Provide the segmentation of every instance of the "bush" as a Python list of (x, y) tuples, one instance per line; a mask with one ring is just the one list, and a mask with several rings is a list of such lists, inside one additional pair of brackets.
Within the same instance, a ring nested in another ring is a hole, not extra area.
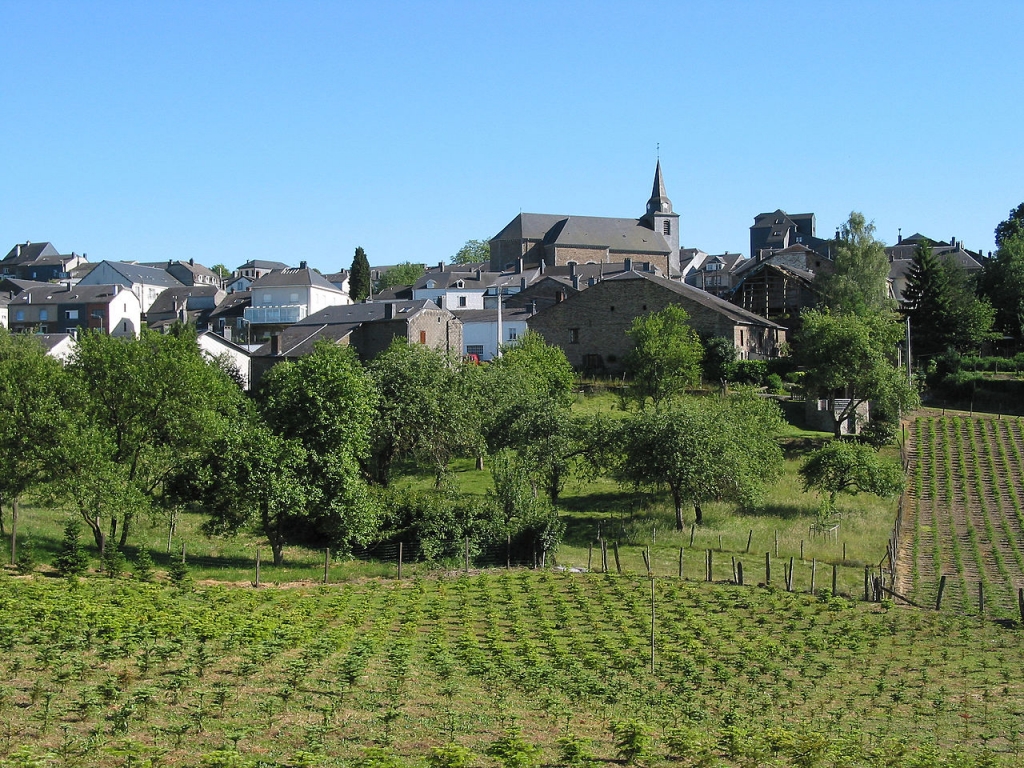
[(182, 589), (190, 589), (192, 581), (191, 574), (184, 560), (175, 558), (171, 562), (168, 569), (168, 576), (172, 584)]
[(767, 376), (766, 385), (769, 392), (775, 394), (785, 394), (782, 377), (779, 374), (773, 373)]
[(535, 765), (540, 752), (540, 748), (524, 740), (518, 728), (511, 728), (500, 738), (491, 744), (487, 750), (487, 754), (496, 759), (503, 768), (529, 768)]
[(37, 562), (33, 543), (31, 539), (27, 539), (22, 542), (18, 548), (15, 566), (16, 570), (19, 575), (30, 575), (35, 569)]
[(768, 365), (766, 361), (758, 360), (741, 360), (735, 362), (735, 383), (759, 387), (765, 385), (768, 374)]

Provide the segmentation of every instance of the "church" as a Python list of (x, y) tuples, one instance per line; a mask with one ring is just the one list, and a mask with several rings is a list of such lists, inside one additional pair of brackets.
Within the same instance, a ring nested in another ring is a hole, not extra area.
[(551, 267), (575, 264), (620, 264), (629, 261), (635, 264), (647, 264), (667, 277), (678, 278), (681, 274), (680, 256), (679, 217), (666, 194), (659, 160), (656, 167), (652, 193), (643, 216), (637, 219), (520, 213), (490, 241), (491, 271), (502, 271), (519, 266), (521, 260), (523, 268)]

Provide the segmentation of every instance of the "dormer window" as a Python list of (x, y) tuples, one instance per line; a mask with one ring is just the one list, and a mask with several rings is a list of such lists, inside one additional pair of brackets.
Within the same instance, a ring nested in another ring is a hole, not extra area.
[(464, 281), (460, 279), (456, 283), (456, 288), (461, 289), (465, 288), (464, 287)]
[(432, 280), (428, 280), (425, 287), (428, 289), (434, 289), (436, 284), (435, 281), (431, 279)]

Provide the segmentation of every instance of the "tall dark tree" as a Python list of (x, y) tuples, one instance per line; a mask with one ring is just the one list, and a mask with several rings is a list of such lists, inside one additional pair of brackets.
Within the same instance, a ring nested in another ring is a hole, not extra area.
[(930, 242), (924, 240), (916, 246), (902, 301), (902, 310), (910, 321), (913, 354), (920, 357), (929, 357), (945, 350), (949, 343), (947, 331), (950, 308), (950, 288), (946, 273)]
[(372, 285), (369, 261), (362, 247), (356, 247), (350, 271), (349, 294), (354, 302), (361, 302), (369, 296)]
[(1005, 241), (1016, 235), (1020, 236), (1024, 235), (1024, 203), (1022, 203), (1010, 211), (1008, 219), (1001, 222), (995, 229), (995, 243), (997, 247), (1001, 247)]
[(983, 295), (988, 298), (995, 310), (995, 325), (999, 331), (1020, 338), (1024, 333), (1024, 233), (1009, 235), (1003, 239), (995, 257), (987, 261), (980, 279), (980, 289)]

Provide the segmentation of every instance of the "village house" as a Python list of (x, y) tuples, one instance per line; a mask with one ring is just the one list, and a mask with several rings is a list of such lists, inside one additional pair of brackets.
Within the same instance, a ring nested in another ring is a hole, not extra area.
[(250, 288), (251, 298), (250, 306), (244, 309), (244, 317), (250, 327), (251, 339), (262, 341), (286, 327), (301, 321), (327, 307), (352, 304), (351, 298), (303, 261), (298, 268), (289, 268), (268, 272), (254, 282)]
[(143, 313), (147, 312), (162, 292), (168, 288), (181, 288), (182, 284), (163, 268), (145, 266), (138, 264), (105, 260), (100, 262), (77, 283), (79, 287), (111, 285), (116, 284), (128, 288), (138, 297)]
[(9, 327), (12, 332), (66, 333), (74, 329), (95, 329), (114, 336), (137, 336), (141, 327), (142, 315), (138, 297), (130, 290), (119, 284), (105, 285), (82, 285), (70, 286), (59, 284), (37, 284), (20, 291), (8, 302)]
[(529, 328), (541, 334), (546, 342), (562, 349), (571, 364), (579, 370), (615, 374), (623, 372), (624, 358), (634, 346), (627, 333), (635, 317), (660, 311), (670, 304), (679, 305), (689, 314), (692, 327), (703, 337), (721, 336), (733, 341), (740, 359), (765, 359), (779, 355), (782, 344), (786, 341), (786, 332), (783, 327), (691, 286), (647, 273), (628, 272), (604, 280), (536, 314), (529, 319)]

